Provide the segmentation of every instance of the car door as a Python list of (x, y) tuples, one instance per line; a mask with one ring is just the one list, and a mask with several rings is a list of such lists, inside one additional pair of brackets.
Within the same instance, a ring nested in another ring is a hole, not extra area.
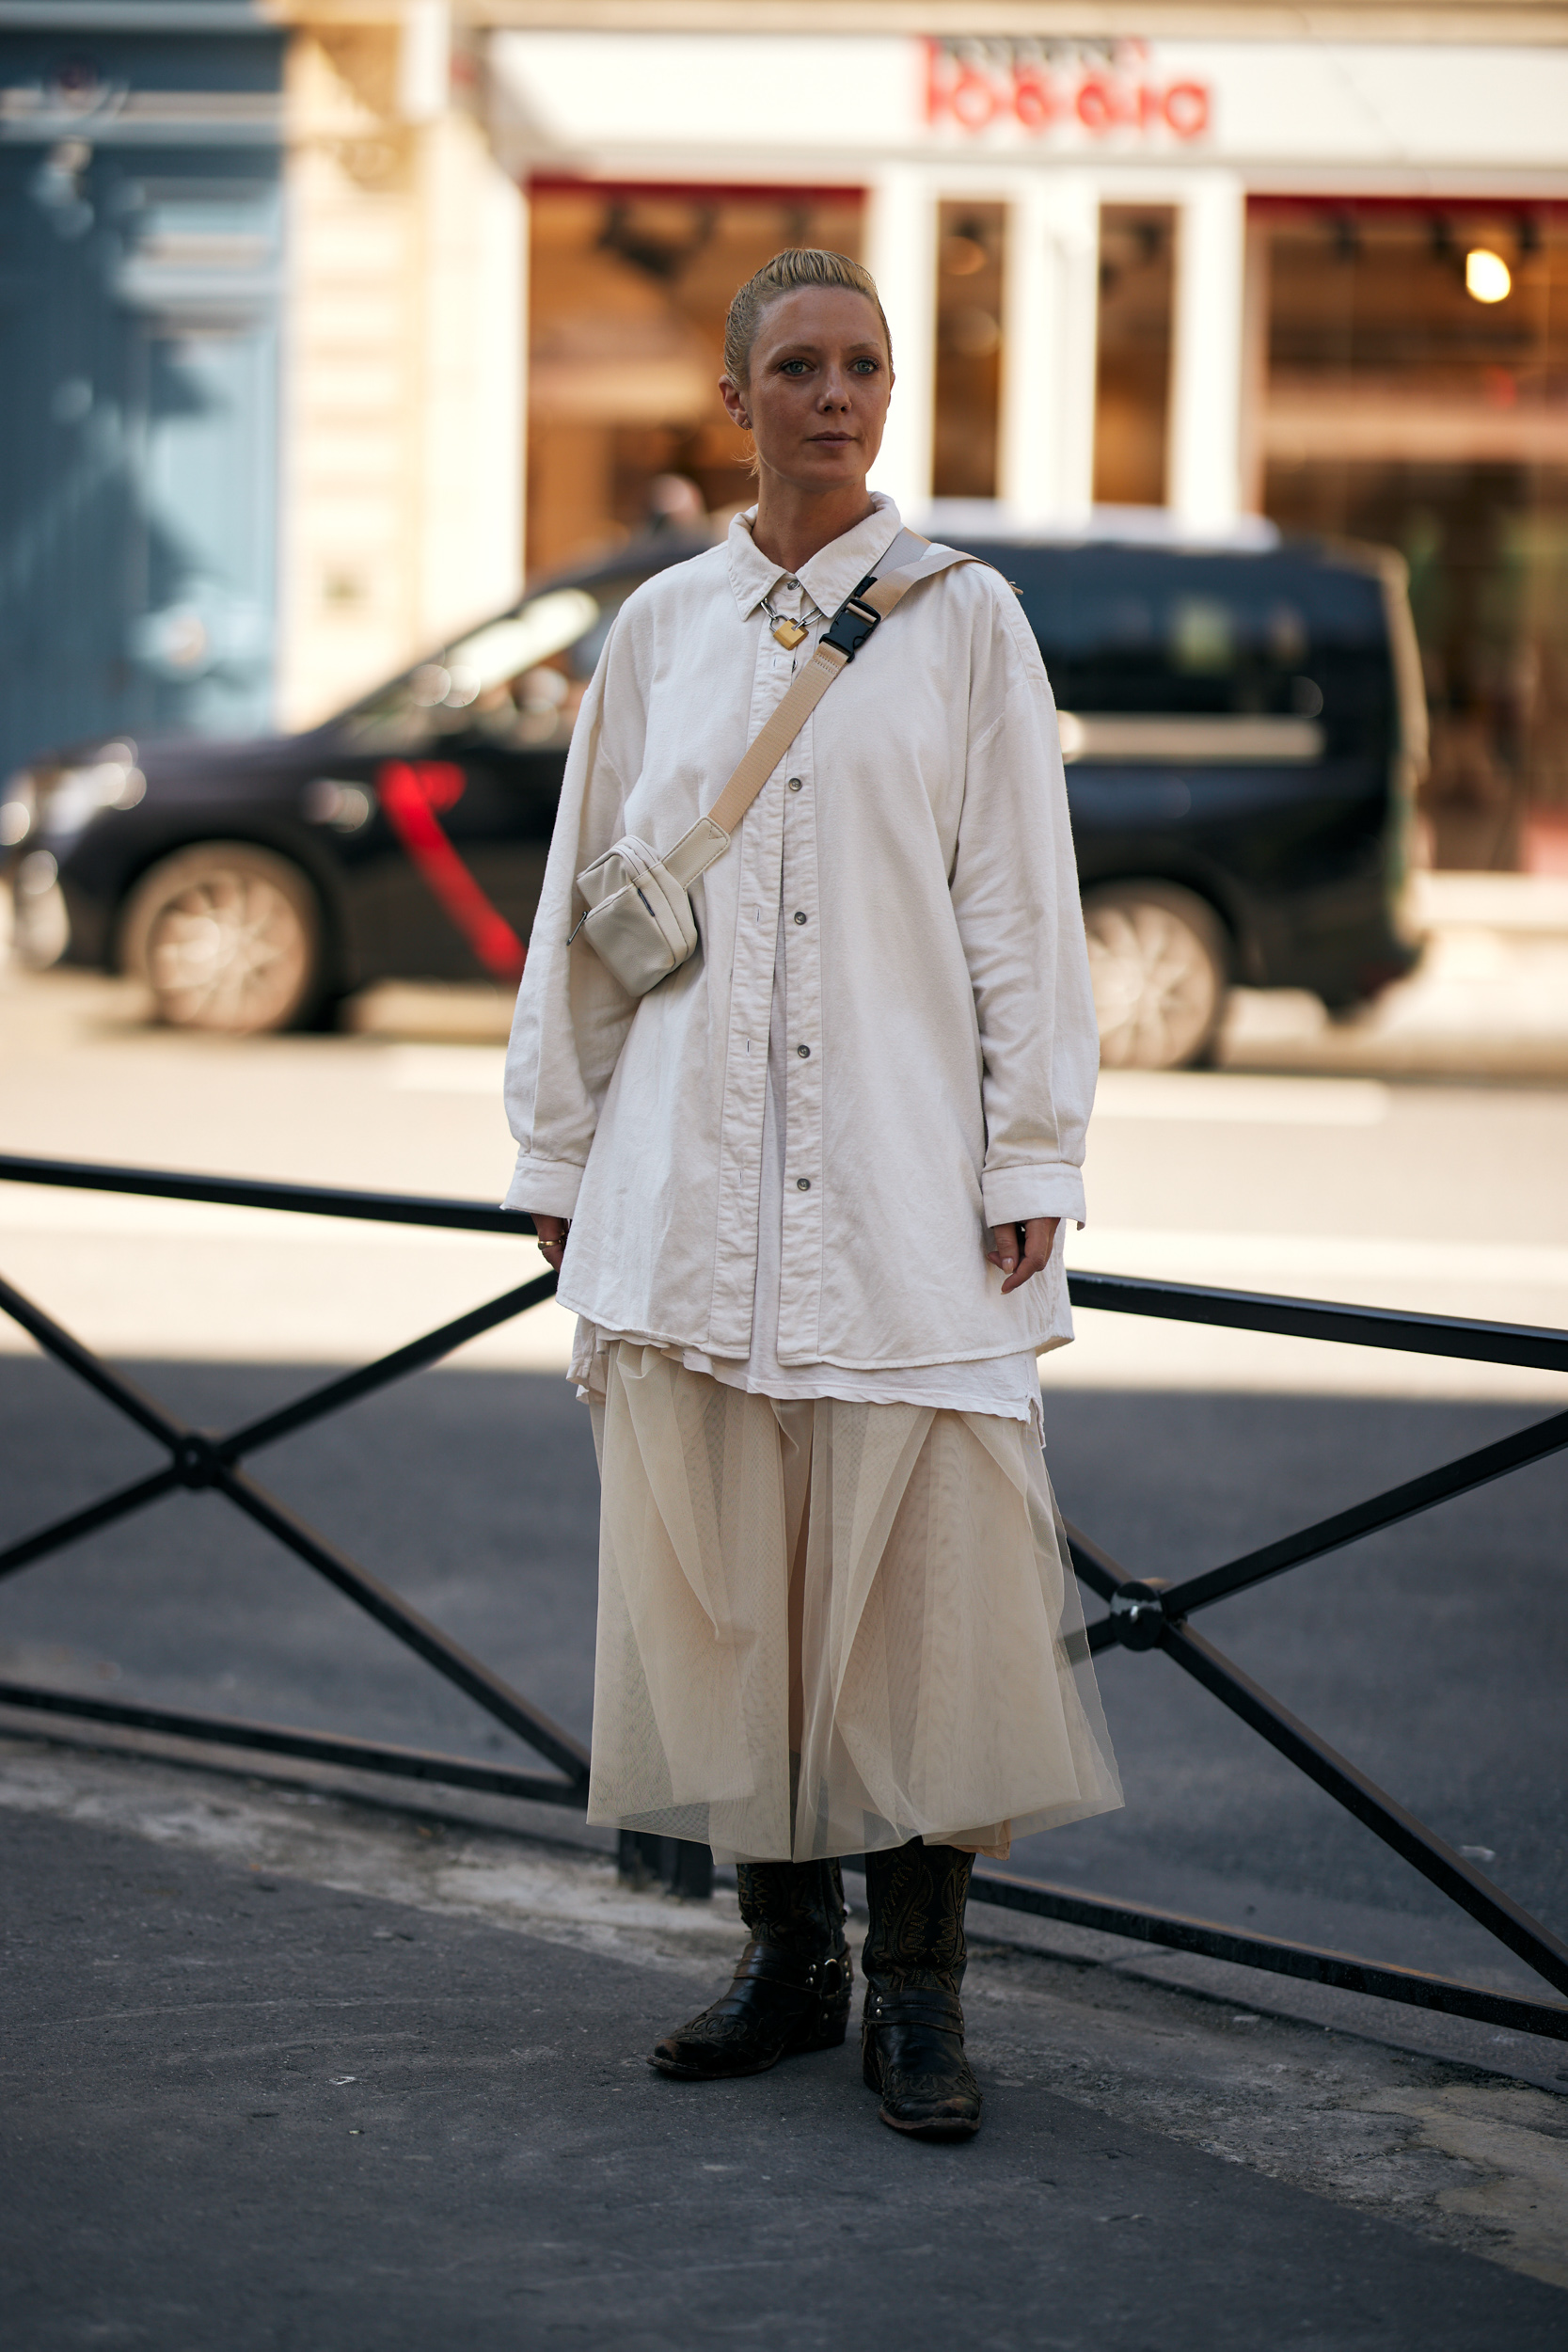
[(573, 723), (616, 605), (639, 576), (593, 587), (549, 589), (433, 656), (344, 719), (336, 767), (372, 797), (375, 818), (363, 841), (357, 899), (370, 961), (387, 977), (516, 981), (537, 905)]
[(986, 552), (1016, 580), (1057, 698), (1075, 837), (1085, 882), (1127, 874), (1160, 874), (1205, 889), (1224, 907), (1242, 893), (1286, 888), (1302, 880), (1305, 845), (1323, 826), (1324, 810), (1342, 798), (1382, 800), (1390, 749), (1386, 638), (1379, 582), (1293, 549), (1215, 553), (1104, 544), (1067, 548), (1000, 548)]

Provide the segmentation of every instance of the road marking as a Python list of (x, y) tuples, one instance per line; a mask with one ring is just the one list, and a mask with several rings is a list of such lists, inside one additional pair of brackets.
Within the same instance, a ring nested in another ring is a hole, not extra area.
[(1355, 1285), (1403, 1282), (1551, 1288), (1568, 1287), (1568, 1246), (1427, 1239), (1096, 1227), (1092, 1223), (1081, 1232), (1069, 1228), (1069, 1265), (1079, 1270), (1132, 1274), (1142, 1278), (1269, 1289), (1338, 1282)]
[(506, 1049), (496, 1045), (451, 1044), (407, 1044), (386, 1049), (375, 1057), (384, 1083), (394, 1092), (490, 1095), (500, 1105)]
[[(1568, 1289), (1568, 1245), (1413, 1238), (1117, 1227), (1091, 1224), (1082, 1232), (1069, 1228), (1069, 1264), (1085, 1271), (1128, 1273), (1149, 1279), (1288, 1289), (1293, 1284), (1406, 1282)], [(262, 1251), (282, 1244), (355, 1250), (482, 1252), (475, 1264), (494, 1267), (499, 1284), (510, 1279), (517, 1242), (531, 1245), (531, 1236), (478, 1235), (435, 1228), (404, 1227), (265, 1210), (7, 1184), (0, 1187), (0, 1236), (52, 1233), (166, 1240), (245, 1242)]]
[[(159, 1240), (237, 1243), (263, 1250), (280, 1244), (354, 1249), (468, 1248), (491, 1241), (502, 1245), (493, 1255), (499, 1276), (504, 1277), (515, 1243), (510, 1235), (479, 1235), (451, 1229), (413, 1227), (217, 1203), (194, 1202), (6, 1183), (0, 1186), (0, 1234), (58, 1233)], [(135, 1268), (125, 1268), (127, 1285), (135, 1279)], [(515, 1239), (532, 1244), (531, 1234), (519, 1234)]]
[(1156, 1120), (1176, 1123), (1223, 1123), (1361, 1128), (1381, 1124), (1389, 1113), (1389, 1089), (1377, 1081), (1219, 1073), (1111, 1070), (1100, 1073), (1094, 1119)]
[[(1190, 1072), (1102, 1071), (1094, 1105), (1096, 1119), (1295, 1126), (1368, 1127), (1381, 1124), (1389, 1113), (1390, 1089), (1376, 1080)], [(376, 1058), (381, 1081), (394, 1092), (491, 1095), (500, 1101), (506, 1051), (500, 1046), (463, 1043), (413, 1043), (386, 1048)]]

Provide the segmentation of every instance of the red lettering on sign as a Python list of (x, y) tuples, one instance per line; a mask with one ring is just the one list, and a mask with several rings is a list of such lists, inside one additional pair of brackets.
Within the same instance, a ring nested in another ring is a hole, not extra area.
[(1180, 138), (1197, 137), (1208, 130), (1210, 119), (1210, 93), (1207, 86), (1189, 82), (1175, 85), (1165, 93), (1164, 106), (1165, 119), (1172, 131)]
[(964, 71), (958, 78), (947, 96), (947, 103), (956, 119), (967, 130), (977, 131), (987, 128), (1004, 107), (1005, 102), (1002, 94), (988, 77), (973, 71)]
[(1015, 65), (1013, 71), (1013, 110), (1019, 121), (1028, 130), (1035, 131), (1046, 128), (1058, 113), (1058, 103), (1049, 77), (1042, 69), (1028, 69)]
[(925, 119), (934, 128), (949, 120), (970, 135), (983, 135), (999, 122), (1013, 121), (1034, 136), (1069, 119), (1096, 140), (1122, 132), (1190, 141), (1206, 134), (1211, 122), (1211, 94), (1207, 85), (1186, 80), (1164, 87), (1148, 77), (1148, 57), (1143, 43), (1118, 44), (1108, 64), (1077, 65), (1056, 75), (1042, 59), (1014, 53), (1003, 42), (966, 44), (926, 40)]
[(1092, 78), (1084, 81), (1078, 88), (1074, 110), (1080, 122), (1092, 133), (1101, 135), (1111, 129), (1123, 118), (1114, 87), (1103, 80)]

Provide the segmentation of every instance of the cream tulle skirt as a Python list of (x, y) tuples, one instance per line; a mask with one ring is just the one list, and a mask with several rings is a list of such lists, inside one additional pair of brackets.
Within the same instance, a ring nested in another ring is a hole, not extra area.
[(896, 1847), (914, 1836), (1005, 1855), (1011, 1837), (1120, 1806), (1119, 1781), (1084, 1636), (1084, 1618), (1037, 1436), (1026, 1422), (905, 1405), (773, 1400), (721, 1384), (652, 1347), (623, 1341), (610, 1346), (604, 1398), (592, 1406), (603, 1489), (590, 1820), (707, 1843), (721, 1861), (812, 1859)]

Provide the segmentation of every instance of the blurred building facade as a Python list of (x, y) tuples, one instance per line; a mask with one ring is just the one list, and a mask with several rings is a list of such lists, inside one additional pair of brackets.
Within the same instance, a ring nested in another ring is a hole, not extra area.
[(1037, 0), (0, 0), (0, 219), (8, 246), (4, 752), (103, 729), (303, 723), (514, 594), (522, 575), (552, 571), (685, 501), (718, 516), (747, 499), (746, 450), (715, 394), (723, 311), (733, 287), (782, 244), (823, 243), (861, 254), (876, 271), (893, 327), (899, 387), (878, 479), (912, 516), (979, 508), (1025, 528), (1228, 533), (1256, 522), (1394, 544), (1408, 560), (1435, 725), (1426, 817), (1440, 864), (1568, 866), (1568, 8), (1535, 4), (1274, 8), (1259, 0), (1070, 8)]
[(308, 722), (451, 629), (514, 597), (521, 579), (526, 198), (496, 156), (483, 116), (483, 58), (439, 0), (279, 14), (245, 0), (4, 0), (0, 8), (0, 233), (6, 301), (0, 311), (0, 756), (9, 763), (54, 742), (188, 730), (230, 736)]
[(744, 495), (743, 457), (712, 395), (723, 292), (778, 242), (822, 239), (860, 253), (877, 273), (894, 332), (899, 388), (878, 480), (915, 515), (954, 501), (997, 502), (1017, 525), (1227, 532), (1261, 516), (1281, 527), (1396, 545), (1407, 559), (1433, 719), (1433, 767), (1423, 795), (1431, 851), (1445, 866), (1568, 865), (1568, 9), (1227, 7), (878, 6), (817, 9), (516, 0), (491, 45), (498, 141), (532, 193), (533, 292), (529, 551), (546, 565), (635, 520), (652, 472), (686, 472), (718, 509)]

